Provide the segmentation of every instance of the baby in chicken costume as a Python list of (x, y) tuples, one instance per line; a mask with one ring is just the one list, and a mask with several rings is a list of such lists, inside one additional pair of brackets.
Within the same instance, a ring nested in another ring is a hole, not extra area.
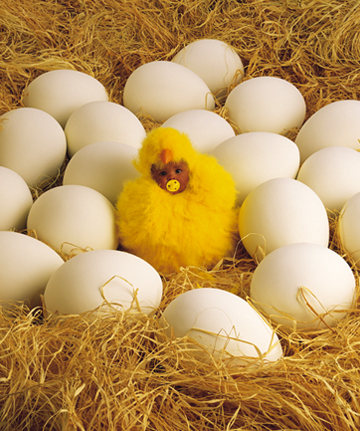
[(232, 255), (236, 241), (237, 227), (236, 193), (235, 184), (230, 174), (221, 167), (213, 156), (202, 154), (194, 149), (187, 135), (172, 128), (160, 127), (151, 131), (144, 140), (133, 163), (142, 176), (126, 183), (117, 203), (117, 224), (119, 240), (125, 250), (147, 261), (160, 273), (167, 274), (178, 272), (181, 267), (193, 266), (211, 268), (223, 258)]

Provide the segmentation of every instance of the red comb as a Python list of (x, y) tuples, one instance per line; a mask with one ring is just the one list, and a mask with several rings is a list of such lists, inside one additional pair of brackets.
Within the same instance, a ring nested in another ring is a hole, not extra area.
[(170, 149), (165, 149), (161, 151), (160, 156), (161, 161), (165, 164), (166, 164), (173, 160), (173, 158), (172, 153)]

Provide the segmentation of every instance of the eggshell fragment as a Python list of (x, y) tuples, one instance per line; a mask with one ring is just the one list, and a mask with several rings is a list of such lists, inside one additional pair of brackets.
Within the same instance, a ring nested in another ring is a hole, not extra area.
[(277, 336), (261, 316), (243, 299), (229, 292), (214, 288), (202, 288), (188, 291), (175, 298), (165, 309), (163, 313), (163, 324), (169, 337), (173, 334), (177, 338), (188, 337), (198, 343), (217, 358), (229, 359), (230, 357), (245, 358), (243, 357), (259, 358), (259, 353), (267, 361), (277, 361), (282, 355), (282, 349)]
[(295, 142), (299, 148), (302, 163), (313, 153), (323, 148), (331, 146), (344, 146), (359, 150), (360, 148), (359, 140), (360, 132), (360, 124), (359, 120), (360, 114), (360, 101), (354, 100), (342, 100), (328, 104), (317, 111), (303, 124), (298, 133)]
[(229, 123), (225, 119), (215, 112), (209, 111), (202, 109), (195, 109), (181, 112), (172, 116), (163, 123), (161, 127), (171, 127), (187, 134), (195, 148), (202, 153), (209, 153), (217, 146), (224, 141), (235, 136), (235, 132)]
[(357, 267), (360, 269), (360, 222), (359, 224), (360, 216), (360, 191), (346, 201), (346, 202), (341, 210), (338, 221), (338, 231), (342, 247), (346, 252), (355, 262)]
[(240, 206), (249, 193), (256, 187), (267, 180), (278, 177), (295, 178), (299, 168), (300, 157), (298, 148), (294, 142), (282, 135), (269, 132), (250, 132), (235, 136), (223, 142), (212, 151), (212, 155), (216, 157), (219, 162), (232, 176), (236, 184), (238, 195), (237, 202)]
[(63, 185), (69, 185), (74, 184), (86, 186), (98, 191), (102, 194), (114, 205), (116, 204), (118, 197), (122, 190), (125, 181), (137, 178), (140, 175), (131, 162), (137, 156), (137, 150), (132, 146), (116, 142), (99, 142), (87, 145), (79, 150), (70, 160), (65, 170), (63, 178)]
[(22, 100), (25, 106), (40, 109), (51, 115), (64, 127), (69, 117), (76, 109), (85, 104), (94, 101), (108, 101), (108, 95), (104, 86), (95, 78), (83, 72), (72, 70), (61, 69), (46, 72), (34, 79), (24, 90)]
[(139, 148), (143, 139), (146, 137), (146, 132), (141, 122), (133, 113), (123, 106), (116, 103), (104, 101), (96, 101), (83, 105), (74, 111), (67, 121), (65, 128), (65, 132), (67, 139), (69, 156), (71, 157), (79, 150), (85, 146), (97, 142), (102, 142), (106, 141), (123, 143), (134, 147)]
[(14, 171), (0, 165), (0, 231), (4, 231), (12, 229), (21, 230), (25, 228), (28, 214), (33, 203), (32, 195), (28, 186), (22, 177)]
[(297, 243), (281, 247), (271, 253), (262, 260), (254, 271), (251, 281), (250, 295), (258, 307), (269, 315), (276, 322), (292, 327), (296, 323), (297, 328), (306, 329), (324, 328), (328, 326), (335, 326), (339, 320), (343, 319), (354, 303), (355, 289), (356, 284), (354, 276), (348, 263), (338, 254), (328, 248), (317, 244), (307, 243)]
[(107, 312), (111, 306), (117, 309), (123, 309), (127, 310), (131, 307), (146, 314), (150, 314), (157, 309), (161, 301), (163, 289), (161, 278), (154, 268), (142, 259), (127, 253), (115, 250), (95, 250), (78, 255), (69, 260), (53, 274), (47, 284), (44, 295), (45, 306), (48, 311), (61, 314), (78, 314), (94, 310), (103, 305), (108, 305)]
[(212, 93), (217, 93), (233, 84), (239, 84), (244, 75), (244, 67), (241, 59), (233, 47), (220, 40), (212, 39), (200, 39), (189, 44), (179, 51), (174, 57), (172, 61), (188, 68), (200, 76), (207, 85)]
[(352, 148), (340, 146), (333, 146), (324, 148), (313, 153), (305, 160), (300, 169), (298, 174), (297, 179), (307, 185), (317, 193), (326, 208), (331, 211), (340, 211), (347, 200), (360, 191), (360, 153)]
[(239, 213), (239, 231), (241, 239), (248, 253), (257, 261), (261, 261), (263, 257), (278, 248), (288, 244), (303, 242), (315, 243), (327, 247), (329, 240), (329, 224), (326, 210), (321, 200), (312, 189), (299, 181), (291, 178), (273, 178), (261, 184), (251, 191), (244, 201)]
[(45, 244), (38, 240), (24, 234), (10, 231), (0, 231), (0, 272), (1, 276), (0, 289), (0, 297), (1, 305), (5, 307), (9, 307), (17, 301), (25, 301), (31, 308), (40, 305), (40, 296), (44, 291), (46, 285), (51, 276), (64, 262), (58, 254)]
[(201, 78), (196, 73), (182, 65), (168, 61), (153, 61), (142, 65), (133, 71), (127, 80), (124, 87), (123, 100), (124, 106), (135, 114), (142, 113), (152, 116), (157, 122), (164, 122), (170, 117), (182, 111), (193, 109), (202, 109), (213, 110), (215, 106), (214, 98), (209, 88)]
[(58, 122), (49, 114), (41, 110), (34, 108), (19, 108), (10, 111), (4, 114), (0, 118), (0, 165), (13, 170), (19, 174), (26, 182), (30, 186), (35, 187), (41, 182), (58, 173), (65, 159), (66, 153), (66, 138), (63, 130)]
[(272, 77), (257, 77), (242, 82), (232, 90), (226, 100), (225, 105), (228, 111), (230, 117), (238, 127), (242, 133), (259, 131), (283, 134), (294, 128), (299, 128), (304, 122), (306, 111), (306, 106), (304, 98), (298, 89), (290, 82), (280, 78)]
[(58, 251), (68, 254), (80, 252), (84, 249), (116, 249), (118, 245), (115, 226), (115, 209), (108, 199), (94, 189), (79, 185), (63, 185), (51, 189), (42, 194), (34, 203), (29, 213), (27, 224), (27, 228), (35, 230), (38, 239), (46, 243)]

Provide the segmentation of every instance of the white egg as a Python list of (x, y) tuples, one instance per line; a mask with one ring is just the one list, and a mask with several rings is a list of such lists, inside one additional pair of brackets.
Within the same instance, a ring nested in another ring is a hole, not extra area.
[(69, 156), (71, 157), (79, 150), (85, 146), (97, 142), (112, 141), (126, 144), (139, 149), (142, 141), (146, 136), (145, 130), (141, 122), (133, 113), (123, 106), (109, 101), (94, 101), (86, 104), (75, 110), (68, 120), (65, 127), (65, 132), (67, 139)]
[(172, 61), (188, 68), (201, 77), (208, 86), (212, 93), (217, 93), (233, 84), (239, 84), (244, 75), (244, 67), (240, 57), (232, 46), (219, 40), (213, 39), (200, 39), (189, 44), (176, 54)]
[(331, 146), (344, 146), (359, 150), (360, 124), (359, 120), (360, 114), (360, 101), (354, 100), (341, 100), (329, 104), (321, 108), (312, 115), (303, 125), (298, 132), (295, 142), (299, 147), (301, 159), (301, 163), (307, 159), (311, 154), (323, 148)]
[(45, 308), (50, 312), (62, 314), (78, 314), (94, 310), (103, 305), (111, 305), (116, 308), (128, 310), (132, 305), (136, 311), (139, 307), (141, 312), (149, 314), (157, 309), (161, 301), (163, 290), (161, 278), (154, 268), (138, 257), (127, 253), (115, 250), (95, 250), (78, 255), (69, 260), (53, 274), (47, 284), (44, 295)]
[(275, 361), (282, 356), (282, 349), (277, 336), (265, 320), (243, 299), (229, 292), (215, 288), (201, 288), (185, 292), (174, 299), (165, 309), (162, 316), (167, 335), (173, 335), (177, 338), (182, 338), (186, 336), (194, 340), (217, 358), (228, 359), (233, 356), (240, 358), (245, 357), (258, 358), (261, 354), (266, 361)]
[(93, 143), (82, 148), (71, 158), (65, 170), (63, 178), (63, 184), (66, 185), (76, 184), (86, 186), (94, 189), (102, 194), (114, 205), (116, 204), (118, 197), (122, 190), (124, 182), (137, 178), (140, 175), (131, 162), (137, 156), (137, 150), (133, 147), (129, 145), (116, 142), (100, 142)]
[(202, 153), (209, 153), (218, 145), (222, 142), (236, 135), (235, 132), (229, 123), (222, 117), (218, 114), (214, 112), (202, 109), (195, 109), (181, 112), (172, 116), (163, 123), (161, 127), (170, 127), (187, 134), (195, 148)]
[(232, 90), (226, 100), (225, 105), (228, 111), (230, 117), (238, 127), (242, 133), (260, 131), (284, 134), (294, 128), (299, 128), (304, 122), (306, 111), (306, 106), (305, 101), (300, 91), (290, 82), (280, 78), (272, 77), (257, 77), (242, 82)]
[(68, 254), (75, 254), (83, 249), (116, 249), (118, 245), (115, 226), (115, 209), (108, 199), (94, 189), (80, 185), (63, 185), (51, 189), (42, 194), (34, 203), (28, 215), (27, 228), (35, 231), (38, 239), (46, 243), (58, 251)]
[(21, 230), (25, 228), (28, 214), (33, 203), (32, 195), (28, 186), (23, 178), (13, 170), (0, 166), (0, 205), (1, 209), (0, 216), (0, 231), (4, 231), (12, 229)]
[(25, 106), (40, 109), (51, 115), (64, 127), (69, 117), (76, 109), (85, 104), (94, 101), (108, 101), (108, 95), (104, 86), (95, 78), (83, 72), (68, 69), (61, 69), (46, 72), (31, 81), (24, 90), (22, 100)]
[(40, 305), (40, 296), (44, 291), (46, 285), (51, 276), (64, 262), (58, 254), (45, 244), (38, 240), (24, 234), (10, 231), (0, 231), (0, 272), (1, 276), (0, 289), (0, 297), (1, 305), (5, 306), (9, 306), (16, 301), (25, 301), (31, 308)]
[(292, 327), (296, 320), (296, 327), (304, 329), (313, 329), (336, 325), (339, 320), (344, 318), (354, 302), (356, 281), (349, 265), (341, 256), (328, 248), (317, 244), (307, 243), (298, 243), (284, 246), (272, 252), (261, 261), (252, 275), (250, 295), (258, 307), (266, 313), (276, 322)]
[(315, 243), (327, 247), (329, 240), (329, 224), (326, 210), (322, 202), (313, 190), (301, 182), (291, 178), (273, 178), (261, 184), (251, 191), (244, 201), (239, 213), (239, 231), (241, 239), (247, 251), (255, 260), (259, 261), (266, 255), (278, 248), (287, 244), (303, 242)]
[(19, 108), (10, 111), (4, 114), (0, 118), (0, 165), (7, 167), (18, 173), (26, 182), (30, 186), (36, 187), (41, 182), (58, 173), (65, 159), (66, 153), (66, 138), (63, 130), (58, 122), (49, 114), (41, 110), (34, 108)]
[(195, 109), (202, 109), (213, 110), (215, 106), (214, 98), (209, 88), (203, 80), (194, 72), (182, 65), (168, 61), (154, 61), (142, 65), (133, 71), (125, 83), (123, 95), (123, 102), (126, 107), (135, 114), (141, 113), (152, 116), (156, 121), (161, 122), (178, 113), (186, 110)]
[(337, 226), (340, 239), (342, 246), (346, 252), (355, 262), (357, 267), (360, 268), (360, 222), (359, 224), (360, 216), (360, 192), (353, 196), (346, 202), (341, 210)]
[(299, 167), (300, 158), (298, 148), (294, 142), (282, 135), (269, 132), (251, 132), (238, 135), (223, 142), (213, 150), (212, 155), (216, 157), (219, 162), (232, 176), (236, 184), (238, 195), (237, 201), (240, 206), (248, 194), (256, 187), (267, 180), (278, 177), (296, 178)]
[(305, 160), (300, 169), (298, 174), (297, 179), (307, 185), (316, 192), (321, 199), (325, 207), (329, 210), (333, 210), (340, 211), (347, 200), (360, 191), (360, 153), (352, 148), (340, 146), (333, 146), (324, 148), (313, 153)]

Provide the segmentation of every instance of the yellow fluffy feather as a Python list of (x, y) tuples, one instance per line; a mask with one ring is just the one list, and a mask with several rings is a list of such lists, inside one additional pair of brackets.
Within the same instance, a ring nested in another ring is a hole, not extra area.
[[(134, 161), (134, 165), (141, 174), (139, 178), (126, 183), (117, 203), (117, 224), (119, 239), (124, 249), (147, 261), (160, 273), (167, 274), (179, 271), (180, 267), (193, 266), (210, 268), (223, 258), (233, 254), (235, 235), (237, 231), (237, 212), (235, 208), (236, 194), (235, 184), (230, 174), (223, 169), (214, 157), (200, 153), (194, 149), (188, 137), (174, 129), (160, 127), (150, 132), (144, 140), (137, 157)], [(161, 188), (152, 177), (151, 166), (162, 167), (159, 155), (164, 148), (170, 149), (176, 161), (186, 161), (190, 172), (188, 185), (184, 191), (174, 195)]]

